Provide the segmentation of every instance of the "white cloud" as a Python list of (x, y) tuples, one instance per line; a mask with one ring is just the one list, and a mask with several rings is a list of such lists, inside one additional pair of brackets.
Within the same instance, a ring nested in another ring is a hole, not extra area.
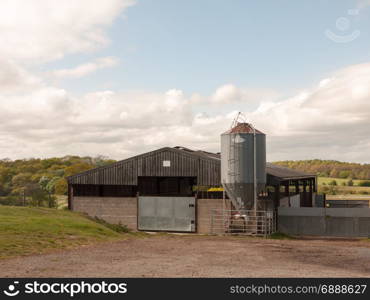
[(0, 58), (0, 92), (4, 94), (5, 93), (13, 92), (23, 90), (23, 91), (32, 89), (36, 86), (39, 86), (41, 83), (40, 79), (33, 75), (25, 69), (19, 65), (12, 61), (4, 58)]
[[(107, 27), (128, 7), (135, 2), (131, 0), (81, 0), (77, 1), (71, 0), (1, 0), (0, 5), (0, 119), (0, 150), (1, 156), (17, 157), (46, 156), (58, 152), (62, 148), (54, 148), (53, 143), (59, 140), (67, 141), (67, 137), (73, 135), (75, 128), (71, 129), (73, 122), (69, 119), (69, 113), (73, 114), (78, 101), (66, 91), (49, 85), (31, 70), (43, 63), (61, 58), (69, 54), (90, 52), (107, 45), (109, 40), (106, 34)], [(70, 70), (66, 69), (55, 72), (56, 77), (79, 77), (105, 67), (110, 67), (117, 63), (116, 58), (106, 57)]]
[(370, 0), (359, 0), (357, 4), (357, 7), (360, 9), (362, 9), (370, 6)]
[(105, 58), (100, 58), (96, 59), (93, 61), (88, 63), (82, 64), (74, 68), (57, 70), (50, 72), (52, 76), (58, 79), (73, 78), (80, 78), (97, 71), (97, 70), (116, 66), (119, 62), (117, 58), (113, 57), (103, 57)]
[[(9, 94), (0, 94), (0, 149), (2, 157), (19, 157), (64, 155), (68, 154), (91, 155), (103, 154), (119, 159), (161, 147), (179, 145), (219, 152), (219, 135), (229, 128), (236, 111), (227, 104), (219, 105), (216, 111), (201, 113), (193, 102), (193, 95), (186, 96), (182, 90), (172, 89), (164, 93), (134, 92), (119, 93), (112, 91), (105, 91), (89, 93), (81, 97), (76, 97), (62, 89), (48, 86), (42, 83), (33, 86), (32, 92), (25, 92), (21, 89)], [(267, 134), (269, 160), (285, 159), (323, 158), (365, 162), (369, 162), (368, 148), (370, 144), (370, 64), (361, 64), (340, 70), (311, 89), (307, 89), (290, 98), (277, 102), (261, 102), (256, 110), (247, 113), (248, 120), (254, 123), (256, 127)], [(241, 103), (237, 106), (242, 111), (249, 109), (249, 103)], [(203, 101), (208, 101), (209, 97), (197, 95)]]
[[(212, 151), (220, 151), (219, 135), (228, 129), (237, 110), (245, 111), (249, 120), (267, 134), (269, 159), (329, 158), (352, 161), (369, 162), (370, 129), (370, 64), (351, 66), (335, 73), (319, 82), (316, 87), (304, 90), (289, 98), (277, 101), (279, 94), (269, 89), (239, 87), (233, 84), (226, 84), (218, 88), (209, 96), (197, 94), (189, 95), (176, 88), (160, 93), (138, 91), (121, 93), (109, 90), (89, 93), (78, 97), (68, 91), (49, 84), (31, 72), (30, 62), (36, 65), (74, 53), (91, 51), (106, 44), (108, 40), (105, 33), (106, 27), (133, 2), (122, 0), (90, 1), (84, 0), (74, 1), (34, 0), (24, 1), (12, 0), (0, 2), (0, 37), (2, 41), (0, 48), (0, 148), (1, 157), (17, 158), (59, 156), (68, 154), (89, 155), (103, 154), (119, 159), (161, 147), (179, 145)], [(51, 73), (57, 78), (78, 78), (105, 67), (113, 66), (117, 61), (113, 58), (105, 58), (69, 69), (57, 70)]]
[(0, 52), (0, 56), (34, 63), (48, 61), (62, 58), (67, 54), (91, 51), (106, 45), (109, 41), (105, 33), (106, 27), (126, 8), (134, 3), (130, 0), (62, 0), (2, 0), (0, 4), (0, 37), (1, 43)]
[(314, 88), (289, 99), (271, 105), (263, 110), (258, 110), (248, 116), (262, 129), (268, 133), (272, 152), (271, 157), (288, 159), (312, 157), (331, 158), (340, 160), (370, 162), (370, 157), (366, 148), (370, 141), (369, 129), (370, 125), (370, 64), (362, 64), (349, 67), (337, 72), (328, 80)]
[[(106, 91), (88, 94), (81, 98), (75, 98), (63, 90), (49, 87), (42, 87), (31, 94), (25, 94), (5, 99), (0, 98), (0, 118), (5, 121), (0, 126), (1, 136), (4, 142), (0, 147), (3, 157), (43, 156), (73, 154), (90, 155), (104, 154), (117, 158), (122, 158), (161, 147), (179, 145), (219, 152), (219, 135), (228, 128), (236, 112), (229, 109), (227, 105), (221, 106), (218, 112), (210, 114), (197, 112), (191, 101), (192, 96), (186, 97), (182, 91), (173, 89), (163, 93), (132, 92), (128, 93), (118, 93), (111, 91)], [(369, 131), (370, 125), (370, 92), (367, 87), (370, 86), (370, 64), (362, 64), (341, 70), (332, 75), (326, 83), (300, 93), (295, 96), (279, 102), (265, 102), (254, 111), (247, 114), (248, 119), (267, 134), (269, 159), (329, 158), (364, 162), (369, 161), (368, 148), (370, 141)], [(240, 105), (241, 110), (248, 105)]]
[(269, 89), (244, 88), (239, 88), (232, 84), (225, 84), (217, 89), (211, 98), (211, 102), (219, 104), (238, 103), (253, 104), (268, 100), (276, 99), (278, 95), (276, 92)]

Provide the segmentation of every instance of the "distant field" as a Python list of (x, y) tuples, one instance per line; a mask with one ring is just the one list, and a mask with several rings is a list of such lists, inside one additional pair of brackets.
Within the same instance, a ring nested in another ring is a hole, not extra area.
[(338, 185), (338, 186), (319, 185), (318, 187), (319, 193), (333, 194), (338, 195), (369, 195), (370, 197), (370, 187), (349, 186), (342, 186)]
[[(321, 185), (324, 183), (327, 185), (334, 180), (337, 182), (337, 185), (342, 185), (343, 182), (348, 183), (349, 179), (336, 178), (324, 177), (318, 177), (318, 184)], [(352, 180), (354, 185), (355, 186), (359, 184), (359, 183), (364, 180)]]
[(342, 190), (347, 192), (354, 191), (358, 193), (368, 192), (370, 195), (370, 187), (351, 186), (339, 186), (335, 187), (339, 190)]
[[(318, 177), (318, 185), (319, 193), (325, 193), (329, 195), (334, 193), (337, 197), (341, 195), (362, 195), (366, 196), (369, 195), (370, 197), (370, 187), (366, 187), (358, 186), (358, 185), (362, 180), (353, 180), (353, 186), (348, 186), (347, 184), (349, 179), (336, 178), (322, 177)], [(331, 181), (335, 180), (337, 184), (336, 186), (329, 185)], [(347, 185), (342, 185), (344, 183)]]
[(370, 195), (366, 195), (350, 194), (347, 194), (343, 195), (326, 195), (326, 200), (369, 200), (370, 202)]
[(47, 252), (53, 249), (62, 249), (104, 241), (119, 239), (123, 238), (122, 234), (118, 233), (79, 214), (69, 211), (43, 208), (4, 206), (0, 205), (0, 259), (9, 257)]

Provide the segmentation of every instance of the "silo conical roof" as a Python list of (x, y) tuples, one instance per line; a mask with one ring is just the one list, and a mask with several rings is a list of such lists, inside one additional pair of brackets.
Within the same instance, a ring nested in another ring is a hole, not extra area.
[[(246, 133), (253, 134), (253, 127), (248, 123), (244, 123), (238, 122), (234, 127), (227, 131), (222, 134), (239, 133)], [(264, 134), (264, 133), (256, 129), (255, 130), (256, 134)]]

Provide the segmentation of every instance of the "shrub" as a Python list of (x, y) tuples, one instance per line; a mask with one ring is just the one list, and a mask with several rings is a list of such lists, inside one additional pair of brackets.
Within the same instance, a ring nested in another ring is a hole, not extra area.
[(370, 181), (362, 181), (357, 185), (364, 187), (370, 187)]
[(322, 192), (326, 192), (329, 191), (329, 187), (326, 186), (321, 189)]
[(352, 171), (344, 170), (342, 171), (340, 171), (338, 176), (341, 178), (348, 178), (350, 176), (351, 172)]
[(20, 206), (23, 206), (23, 201), (22, 197), (14, 195), (9, 195), (11, 196), (2, 197), (0, 200), (0, 205)]
[(330, 189), (329, 194), (334, 195), (338, 194), (337, 193), (337, 190), (334, 186)]
[(349, 181), (348, 179), (347, 185), (349, 186), (353, 186), (353, 184), (354, 184), (352, 179), (350, 179)]
[(335, 180), (333, 180), (329, 182), (328, 185), (337, 186), (337, 181)]
[(47, 193), (41, 190), (36, 190), (38, 191), (33, 191), (33, 193), (31, 195), (31, 200), (29, 203), (30, 206), (47, 207), (52, 208), (56, 208), (57, 206), (57, 200), (55, 196), (47, 194)]

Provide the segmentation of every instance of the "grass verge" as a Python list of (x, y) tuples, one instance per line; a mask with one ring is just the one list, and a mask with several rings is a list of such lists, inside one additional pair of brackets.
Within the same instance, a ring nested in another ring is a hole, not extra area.
[(126, 225), (122, 225), (121, 223), (116, 224), (112, 224), (107, 222), (104, 220), (97, 217), (95, 217), (91, 219), (97, 223), (101, 224), (106, 227), (116, 232), (121, 233), (128, 233), (131, 231)]
[(118, 239), (122, 239), (122, 234), (123, 230), (108, 228), (106, 224), (98, 223), (81, 215), (81, 214), (69, 211), (43, 208), (4, 206), (0, 206), (0, 259), (18, 256), (34, 254), (45, 253), (55, 249), (63, 249), (86, 245), (98, 242)]

